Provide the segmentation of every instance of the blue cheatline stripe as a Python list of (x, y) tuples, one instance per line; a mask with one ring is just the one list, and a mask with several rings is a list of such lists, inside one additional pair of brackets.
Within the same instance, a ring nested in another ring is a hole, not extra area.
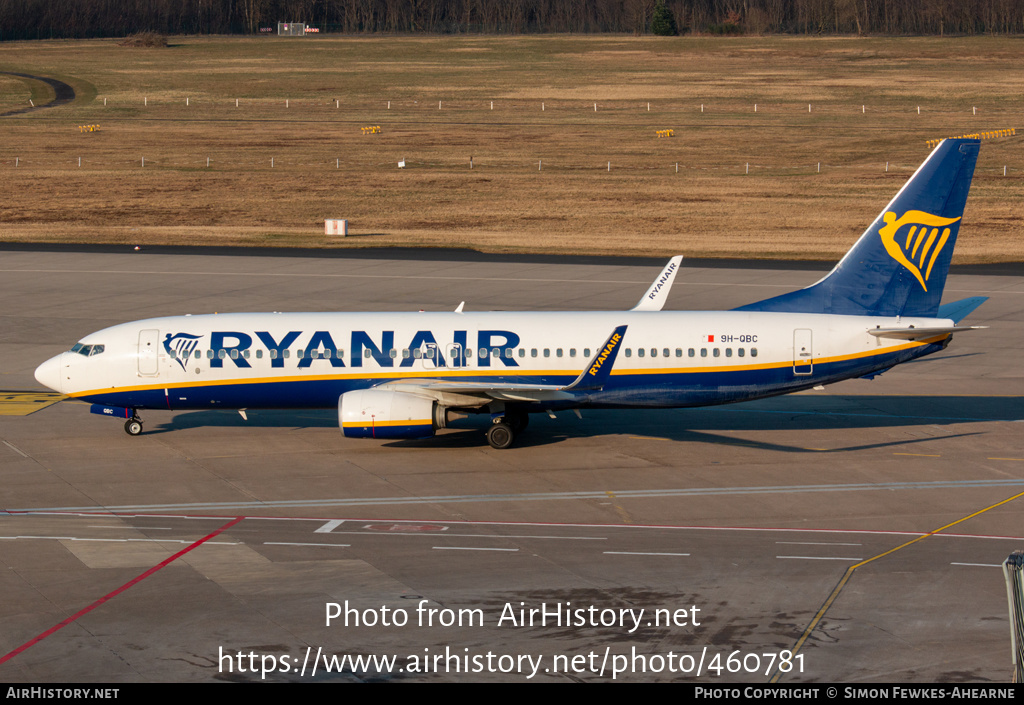
[(355, 425), (346, 423), (342, 426), (345, 437), (358, 438), (397, 439), (407, 439), (419, 437), (429, 437), (434, 435), (434, 428), (432, 422), (425, 423), (373, 425)]

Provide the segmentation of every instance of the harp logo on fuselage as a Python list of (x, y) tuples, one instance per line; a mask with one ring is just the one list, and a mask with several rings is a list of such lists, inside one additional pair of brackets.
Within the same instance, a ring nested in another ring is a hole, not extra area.
[(917, 210), (909, 210), (898, 218), (894, 212), (888, 211), (882, 216), (886, 225), (878, 230), (885, 249), (892, 258), (912, 273), (925, 291), (933, 266), (953, 231), (949, 226), (957, 222), (960, 218), (946, 218)]
[(199, 340), (203, 336), (183, 333), (177, 333), (173, 335), (168, 333), (165, 337), (163, 344), (165, 351), (185, 370), (185, 361), (189, 359), (196, 348)]

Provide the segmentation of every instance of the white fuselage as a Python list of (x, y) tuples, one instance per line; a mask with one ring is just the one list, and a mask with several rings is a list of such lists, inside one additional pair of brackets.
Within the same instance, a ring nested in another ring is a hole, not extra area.
[(562, 406), (696, 406), (769, 396), (847, 378), (864, 376), (945, 347), (949, 334), (916, 341), (882, 339), (867, 333), (872, 328), (950, 326), (950, 320), (728, 311), (722, 312), (266, 313), (250, 313), (165, 317), (117, 325), (84, 337), (77, 352), (66, 352), (42, 364), (36, 376), (42, 383), (71, 397), (120, 407), (179, 409), (333, 407), (343, 392), (399, 381), (442, 380), (536, 384), (569, 384), (585, 367), (611, 331), (624, 324), (628, 328), (607, 385)]

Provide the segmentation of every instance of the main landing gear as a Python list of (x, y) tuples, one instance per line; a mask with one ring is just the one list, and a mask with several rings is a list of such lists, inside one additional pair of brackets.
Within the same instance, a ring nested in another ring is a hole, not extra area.
[(504, 449), (510, 447), (514, 441), (516, 436), (528, 427), (529, 417), (527, 413), (519, 411), (509, 411), (503, 416), (494, 418), (491, 426), (487, 431), (487, 441), (494, 449)]
[(125, 422), (124, 427), (125, 432), (132, 436), (136, 436), (141, 434), (143, 430), (143, 421), (137, 414), (137, 413), (133, 408), (132, 413), (132, 417)]

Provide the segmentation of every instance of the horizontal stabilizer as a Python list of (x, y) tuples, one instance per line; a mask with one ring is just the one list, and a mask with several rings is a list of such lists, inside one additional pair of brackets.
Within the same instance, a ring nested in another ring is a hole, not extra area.
[(963, 327), (951, 326), (950, 327), (882, 328), (869, 329), (868, 333), (876, 337), (909, 340), (915, 340), (949, 334), (974, 330), (987, 329), (989, 326), (967, 326)]
[(667, 264), (632, 311), (662, 311), (683, 257), (675, 255)]
[(982, 304), (988, 300), (988, 297), (971, 297), (939, 306), (937, 318), (950, 319), (958, 323), (966, 317)]

